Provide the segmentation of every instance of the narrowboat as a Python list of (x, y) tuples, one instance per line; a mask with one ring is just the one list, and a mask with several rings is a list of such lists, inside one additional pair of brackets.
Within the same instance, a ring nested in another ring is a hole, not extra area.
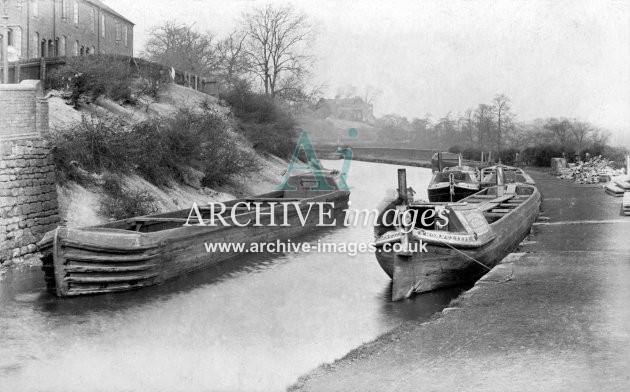
[[(403, 299), (415, 294), (458, 285), (477, 280), (497, 264), (527, 236), (538, 214), (541, 202), (541, 195), (535, 186), (522, 183), (504, 184), (500, 182), (455, 203), (412, 202), (405, 192), (406, 184), (399, 173), (399, 197), (382, 210), (375, 229), (376, 258), (381, 267), (392, 280), (392, 301)], [(408, 218), (389, 221), (384, 217), (393, 210), (395, 216)], [(498, 168), (499, 175), (502, 169)]]
[(475, 193), (480, 190), (480, 184), (478, 176), (478, 170), (470, 166), (457, 166), (444, 168), (442, 172), (435, 172), (427, 188), (428, 198), (430, 202), (453, 202), (458, 201)]
[[(325, 224), (333, 224), (348, 206), (349, 191), (340, 190), (332, 173), (319, 175), (305, 174), (291, 177), (288, 183), (292, 190), (276, 191), (252, 197), (234, 200), (217, 205), (200, 206), (167, 213), (144, 216), (111, 222), (103, 225), (76, 229), (61, 227), (47, 233), (38, 245), (42, 254), (43, 268), (48, 290), (54, 294), (61, 297), (118, 292), (155, 285), (176, 277), (219, 263), (248, 252), (248, 245), (254, 243), (267, 243), (279, 240), (283, 241), (314, 230), (321, 219), (318, 208), (324, 208)], [(246, 245), (241, 250), (234, 247), (220, 251), (208, 251), (207, 243), (240, 243)], [(326, 191), (316, 187), (323, 176), (328, 186)], [(217, 212), (222, 212), (223, 219), (218, 219)]]
[(493, 186), (497, 181), (496, 173), (498, 168), (502, 169), (504, 183), (521, 183), (531, 185), (535, 185), (533, 178), (522, 169), (517, 167), (502, 165), (496, 165), (487, 167), (481, 169), (480, 174), (481, 189), (489, 186)]

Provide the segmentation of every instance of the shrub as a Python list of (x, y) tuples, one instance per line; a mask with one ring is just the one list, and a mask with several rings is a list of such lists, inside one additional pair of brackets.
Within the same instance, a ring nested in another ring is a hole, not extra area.
[(167, 186), (171, 181), (186, 182), (190, 179), (191, 169), (197, 170), (203, 173), (202, 185), (221, 185), (236, 175), (258, 169), (257, 160), (254, 154), (243, 148), (224, 122), (216, 113), (209, 111), (198, 113), (182, 110), (172, 117), (153, 119), (138, 124), (127, 130), (122, 125), (93, 118), (84, 117), (81, 123), (67, 131), (56, 133), (51, 137), (54, 148), (54, 161), (61, 181), (73, 180), (79, 182), (84, 182), (83, 172), (124, 174), (134, 172), (158, 186)]
[(72, 180), (81, 183), (83, 179), (79, 169), (100, 173), (105, 170), (116, 172), (126, 172), (129, 168), (127, 145), (127, 135), (120, 124), (105, 122), (94, 117), (83, 116), (82, 122), (63, 132), (56, 132), (50, 136), (53, 147), (53, 157), (58, 177), (62, 182)]
[[(168, 77), (163, 70), (146, 66), (140, 66), (132, 59), (126, 57), (108, 55), (84, 56), (68, 58), (64, 66), (53, 69), (48, 73), (46, 83), (48, 88), (66, 90), (73, 105), (77, 105), (79, 98), (84, 97), (93, 100), (103, 96), (123, 104), (136, 104), (138, 94), (145, 94), (156, 97), (160, 86), (168, 81)], [(135, 95), (130, 86), (135, 86), (137, 90)], [(135, 79), (139, 79), (139, 83), (132, 83)]]
[(155, 198), (148, 191), (131, 190), (125, 187), (120, 177), (109, 174), (104, 176), (104, 186), (103, 184), (104, 197), (102, 198), (99, 213), (108, 219), (119, 220), (137, 216), (147, 215), (155, 213), (158, 211)]
[(247, 83), (239, 83), (223, 97), (231, 107), (238, 120), (239, 128), (258, 151), (286, 158), (290, 157), (293, 152), (298, 135), (297, 123), (270, 95), (253, 93)]
[(500, 159), (503, 164), (512, 165), (513, 165), (517, 162), (515, 162), (516, 154), (519, 153), (519, 150), (514, 148), (507, 148), (509, 149), (505, 149), (501, 150), (500, 155)]
[(572, 148), (555, 144), (544, 144), (531, 147), (525, 149), (522, 154), (524, 162), (531, 165), (541, 167), (549, 167), (551, 163), (551, 158), (557, 157), (561, 157), (564, 155), (569, 160), (573, 158), (575, 152)]

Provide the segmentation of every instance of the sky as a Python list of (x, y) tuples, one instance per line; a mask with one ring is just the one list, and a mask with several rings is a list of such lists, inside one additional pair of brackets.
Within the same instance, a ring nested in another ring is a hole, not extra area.
[(380, 87), (384, 92), (374, 104), (375, 114), (397, 113), (412, 118), (431, 114), (435, 120), (449, 113), (456, 115), (481, 103), (490, 103), (496, 94), (505, 94), (511, 99), (512, 109), (520, 122), (549, 117), (577, 118), (613, 131), (614, 140), (630, 144), (630, 2), (609, 0), (569, 1), (502, 1), (334, 0), (299, 0), (287, 2), (255, 0), (104, 0), (112, 7), (135, 23), (134, 42), (136, 55), (141, 52), (151, 27), (169, 20), (195, 24), (200, 30), (209, 31), (220, 37), (236, 27), (239, 17), (244, 11), (270, 3), (290, 4), (309, 16), (318, 33), (312, 49), (316, 59), (313, 83), (326, 85), (325, 94), (332, 98), (339, 87), (350, 84), (362, 89), (369, 85)]

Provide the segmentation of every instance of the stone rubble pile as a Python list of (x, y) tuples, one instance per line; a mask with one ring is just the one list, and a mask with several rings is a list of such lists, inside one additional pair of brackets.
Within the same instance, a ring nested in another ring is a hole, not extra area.
[(611, 161), (605, 158), (601, 156), (594, 157), (585, 162), (580, 162), (576, 164), (569, 164), (569, 167), (564, 169), (559, 169), (560, 174), (557, 178), (564, 179), (574, 180), (575, 183), (582, 184), (592, 184), (609, 181), (611, 177), (618, 176), (623, 174), (623, 170), (616, 170), (610, 167), (610, 163)]

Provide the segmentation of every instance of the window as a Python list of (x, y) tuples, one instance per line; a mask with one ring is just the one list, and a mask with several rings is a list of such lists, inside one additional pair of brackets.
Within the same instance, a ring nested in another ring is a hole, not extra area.
[(39, 15), (39, 0), (31, 0), (31, 12), (33, 17), (38, 17)]
[(33, 58), (37, 58), (40, 57), (39, 52), (39, 43), (40, 45), (39, 34), (37, 33), (35, 33), (33, 37), (32, 46), (31, 51), (33, 52), (31, 54)]
[(74, 56), (78, 56), (79, 54), (79, 42), (78, 40), (74, 42)]
[(68, 7), (67, 0), (62, 0), (61, 3), (61, 7), (62, 19), (66, 20), (68, 17)]
[(122, 39), (121, 24), (117, 21), (116, 20), (115, 25), (116, 41), (120, 41)]
[(74, 15), (73, 13), (74, 22), (75, 26), (78, 26), (79, 22), (79, 5), (78, 1), (75, 1), (74, 4)]
[(128, 44), (128, 26), (124, 25), (126, 26), (123, 26), (123, 31), (122, 29), (123, 34), (123, 38), (124, 44), (127, 48)]
[(91, 18), (90, 22), (91, 30), (92, 33), (95, 33), (97, 29), (97, 15), (96, 10), (92, 8), (91, 13)]
[(104, 39), (106, 36), (106, 32), (105, 25), (106, 27), (105, 19), (105, 15), (103, 14), (101, 14), (101, 35)]
[(16, 26), (9, 30), (9, 46), (13, 48), (9, 48), (9, 55), (11, 55), (11, 49), (17, 57), (21, 57), (22, 53), (22, 31), (20, 27)]
[(66, 56), (66, 38), (67, 37), (63, 36), (60, 38), (59, 47), (59, 55), (63, 57), (64, 56)]

